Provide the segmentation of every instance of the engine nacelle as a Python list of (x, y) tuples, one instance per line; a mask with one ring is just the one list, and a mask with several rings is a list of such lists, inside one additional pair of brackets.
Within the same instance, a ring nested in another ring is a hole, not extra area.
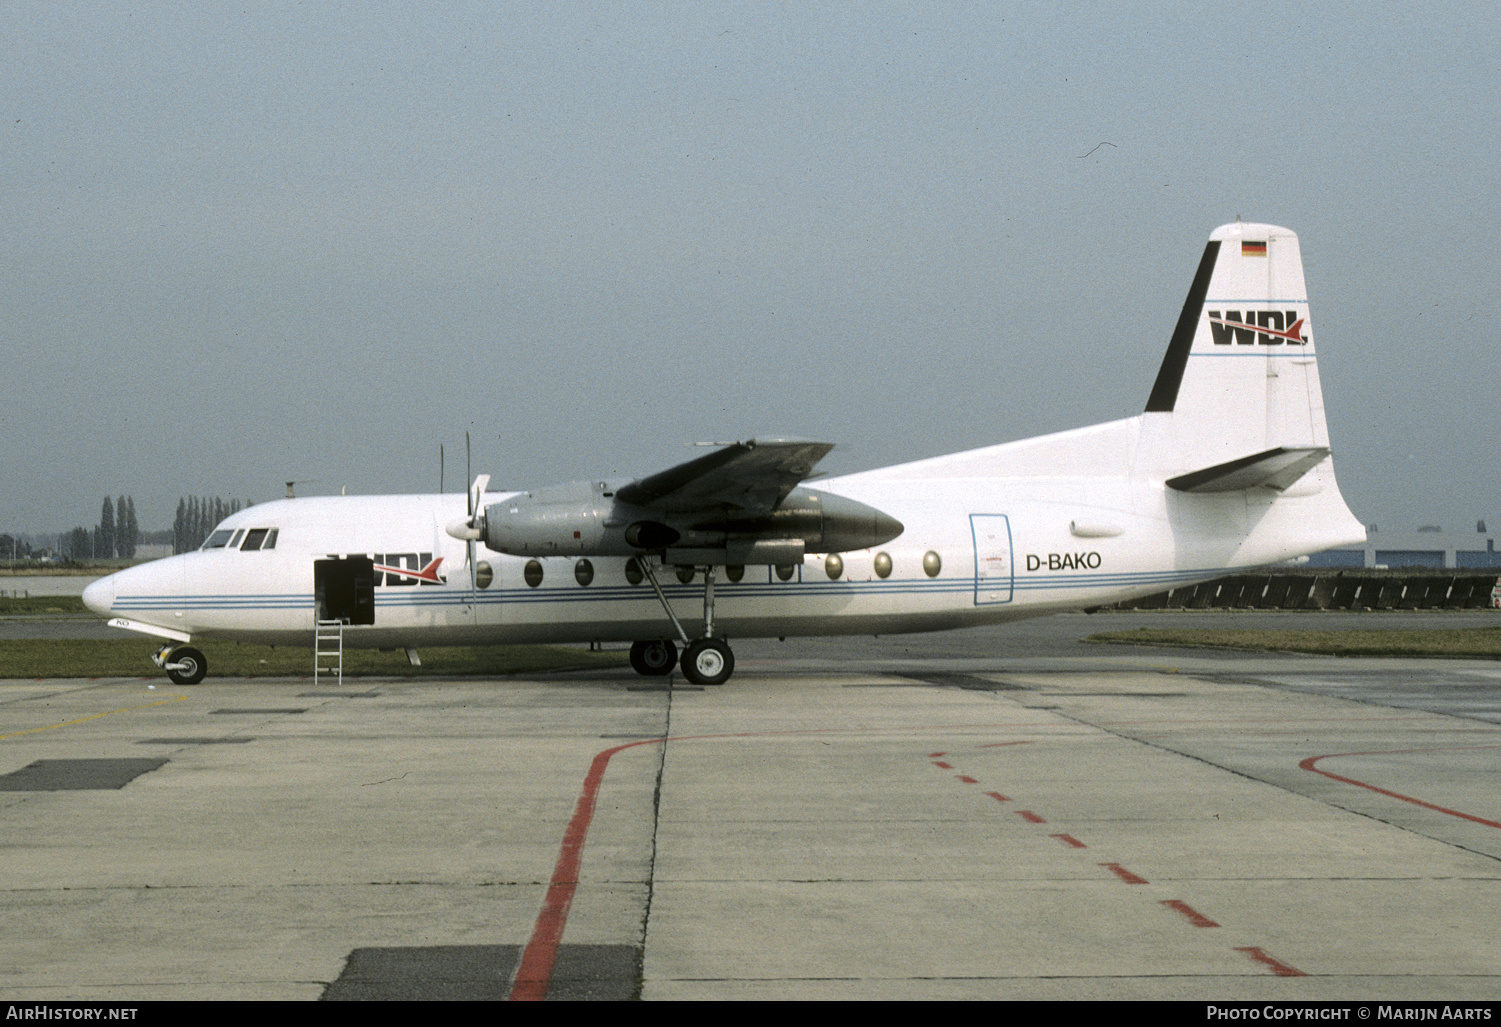
[(483, 542), (492, 550), (513, 555), (545, 556), (556, 555), (630, 555), (638, 551), (625, 542), (623, 530), (605, 527), (615, 506), (611, 490), (605, 482), (570, 482), (544, 489), (516, 494), (503, 501), (486, 506), (483, 524)]
[(765, 513), (710, 508), (670, 514), (629, 504), (614, 497), (615, 488), (608, 482), (574, 482), (514, 495), (484, 508), (483, 541), (489, 549), (517, 556), (589, 555), (594, 556), (631, 556), (649, 552), (691, 551), (703, 563), (783, 562), (794, 552), (824, 553), (839, 552), (878, 546), (902, 533), (902, 523), (868, 505), (836, 495), (800, 487), (792, 490), (775, 509)]

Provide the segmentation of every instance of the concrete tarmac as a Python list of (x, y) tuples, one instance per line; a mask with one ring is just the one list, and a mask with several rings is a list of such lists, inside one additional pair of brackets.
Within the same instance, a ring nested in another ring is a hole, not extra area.
[(908, 639), (739, 642), (737, 675), (723, 688), (666, 688), (625, 671), (470, 680), (252, 681), (214, 678), (188, 689), (157, 679), (0, 681), (0, 902), (7, 959), (0, 961), (0, 993), (17, 1000), (489, 998), (1433, 1000), (1493, 1002), (1501, 993), (1501, 666), (1490, 662), (1336, 659), (1078, 645), (1078, 635), (1146, 621), (1120, 614)]

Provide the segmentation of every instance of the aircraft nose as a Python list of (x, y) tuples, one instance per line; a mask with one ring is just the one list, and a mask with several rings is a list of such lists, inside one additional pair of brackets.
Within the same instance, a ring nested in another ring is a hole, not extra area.
[(115, 575), (109, 575), (93, 582), (84, 589), (82, 596), (84, 604), (93, 611), (101, 615), (109, 615), (116, 593)]

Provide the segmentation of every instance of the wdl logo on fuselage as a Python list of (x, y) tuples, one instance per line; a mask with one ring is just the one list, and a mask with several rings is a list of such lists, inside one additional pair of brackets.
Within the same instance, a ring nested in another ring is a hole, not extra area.
[(435, 559), (430, 551), (402, 553), (372, 554), (375, 586), (421, 586), (446, 584), (446, 578), (439, 574), (439, 568), (444, 558), (440, 556)]
[(1307, 341), (1302, 334), (1304, 320), (1298, 317), (1296, 311), (1223, 311), (1223, 318), (1220, 311), (1208, 310), (1208, 315), (1214, 346), (1239, 345), (1304, 345)]

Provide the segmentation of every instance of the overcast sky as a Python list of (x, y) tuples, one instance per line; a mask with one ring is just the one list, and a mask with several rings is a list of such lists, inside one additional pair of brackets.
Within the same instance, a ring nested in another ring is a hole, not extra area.
[(1501, 527), (1497, 256), (1501, 19), (1496, 4), (785, 4), (27, 3), (0, 4), (0, 350), (6, 358), (0, 531), (54, 531), (97, 522), (103, 496), (133, 495), (142, 529), (169, 527), (181, 495), (274, 499), (295, 478), (301, 494), (436, 491), (443, 443), (448, 491), (462, 491), (464, 431), (474, 436), (474, 468), (506, 487), (656, 470), (696, 455), (686, 444), (777, 433), (837, 442), (824, 468), (851, 471), (1140, 413), (1209, 231), (1239, 215), (1300, 233), (1338, 477), (1355, 515), (1384, 529)]

